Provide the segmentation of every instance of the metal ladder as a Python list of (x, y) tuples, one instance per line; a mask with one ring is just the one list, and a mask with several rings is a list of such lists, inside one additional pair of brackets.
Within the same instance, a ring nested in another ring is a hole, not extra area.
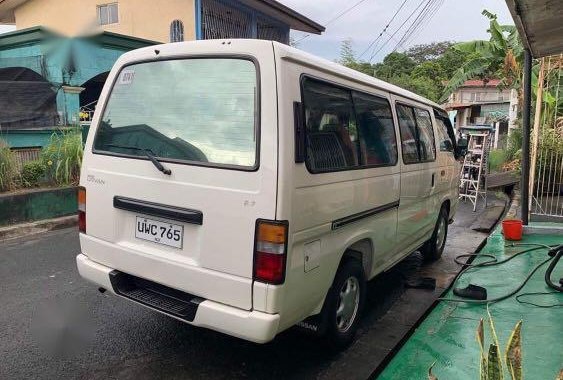
[(490, 132), (478, 132), (480, 133), (469, 132), (468, 151), (464, 159), (460, 175), (460, 194), (459, 196), (461, 200), (469, 200), (473, 205), (473, 211), (476, 211), (479, 197), (483, 198), (486, 208), (487, 202), (487, 190), (488, 160), (490, 149)]

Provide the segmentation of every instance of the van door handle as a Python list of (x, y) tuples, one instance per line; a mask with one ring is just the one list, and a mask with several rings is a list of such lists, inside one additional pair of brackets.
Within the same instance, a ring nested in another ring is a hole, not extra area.
[(431, 183), (431, 187), (434, 188), (435, 184), (435, 173), (432, 173)]

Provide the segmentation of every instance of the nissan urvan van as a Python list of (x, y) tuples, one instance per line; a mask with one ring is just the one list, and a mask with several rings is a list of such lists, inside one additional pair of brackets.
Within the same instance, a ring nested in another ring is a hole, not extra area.
[(448, 114), (433, 102), (405, 90), (277, 42), (257, 40), (212, 40), (159, 45), (128, 52), (120, 57), (110, 73), (99, 100), (86, 143), (79, 192), (79, 221), (81, 252), (77, 257), (78, 272), (86, 279), (116, 295), (195, 326), (207, 328), (262, 344), (294, 325), (311, 327), (336, 346), (345, 346), (354, 338), (365, 299), (366, 281), (387, 270), (418, 248), (427, 260), (438, 260), (444, 248), (449, 224), (457, 210), (459, 178), (458, 150)]

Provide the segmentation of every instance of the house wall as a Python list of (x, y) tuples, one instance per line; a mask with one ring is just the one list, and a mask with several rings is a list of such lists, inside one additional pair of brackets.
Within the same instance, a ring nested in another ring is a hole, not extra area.
[[(15, 9), (16, 29), (22, 29), (37, 26), (43, 26), (67, 36), (74, 36), (97, 31), (106, 31), (162, 42), (169, 42), (170, 23), (174, 20), (181, 20), (184, 25), (184, 40), (195, 40), (195, 0), (120, 0), (116, 1), (108, 0), (32, 0), (26, 2)], [(103, 25), (98, 25), (98, 6), (115, 2), (118, 3), (118, 23)]]
[(450, 98), (450, 102), (459, 104), (460, 103), (465, 104), (487, 102), (509, 101), (510, 97), (510, 90), (499, 91), (499, 89), (495, 87), (463, 87), (453, 93)]
[[(30, 30), (13, 32), (9, 35), (0, 36), (0, 69), (8, 69), (12, 68), (33, 70), (49, 83), (56, 97), (56, 111), (59, 117), (54, 116), (50, 121), (40, 121), (41, 125), (32, 126), (36, 128), (48, 129), (58, 124), (65, 125), (77, 123), (80, 104), (80, 92), (88, 80), (98, 75), (109, 71), (119, 56), (129, 50), (149, 44), (143, 40), (136, 40), (129, 37), (111, 37), (111, 41), (103, 40), (103, 36), (88, 38), (63, 38), (55, 39), (40, 28), (35, 28), (35, 32)], [(44, 112), (40, 109), (36, 109), (31, 97), (30, 104), (21, 110), (21, 123), (18, 127), (17, 113), (11, 122), (10, 129), (31, 128), (26, 121), (33, 112)], [(35, 144), (24, 146), (42, 146), (44, 141), (41, 134), (37, 134)], [(9, 77), (2, 80), (18, 82), (18, 77)], [(17, 139), (12, 142), (16, 147), (21, 145)], [(29, 91), (34, 92), (32, 84), (28, 82)], [(29, 135), (25, 135), (25, 144), (29, 143)], [(11, 39), (13, 43), (7, 44), (6, 39)], [(33, 34), (33, 38), (28, 38), (27, 34)], [(72, 69), (67, 68), (72, 61)]]

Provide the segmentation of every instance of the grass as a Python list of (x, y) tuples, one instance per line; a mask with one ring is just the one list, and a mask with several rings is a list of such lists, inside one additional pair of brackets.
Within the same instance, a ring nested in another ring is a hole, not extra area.
[(504, 164), (508, 161), (508, 156), (506, 150), (500, 149), (494, 149), (490, 151), (489, 155), (490, 171), (493, 172), (498, 172), (502, 171), (502, 168)]
[(52, 134), (49, 144), (43, 150), (41, 156), (41, 161), (45, 164), (47, 177), (53, 183), (60, 186), (65, 185), (75, 185), (79, 182), (80, 169), (82, 162), (83, 153), (82, 136), (80, 128), (72, 128), (61, 132), (56, 132)]
[(0, 139), (0, 191), (5, 191), (12, 190), (15, 185), (15, 180), (18, 174), (15, 157), (13, 152), (10, 149), (8, 145), (4, 140)]

